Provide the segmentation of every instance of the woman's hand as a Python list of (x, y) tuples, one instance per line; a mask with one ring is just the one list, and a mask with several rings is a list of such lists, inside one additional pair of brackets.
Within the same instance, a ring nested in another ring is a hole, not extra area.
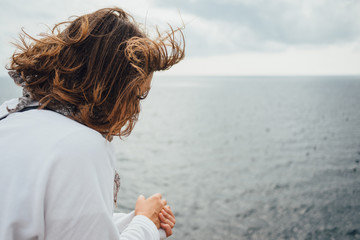
[(142, 215), (148, 217), (156, 226), (159, 230), (160, 226), (159, 214), (166, 204), (166, 200), (165, 199), (161, 199), (162, 197), (160, 193), (158, 193), (153, 195), (147, 199), (142, 195), (139, 196), (136, 202), (135, 211), (135, 216), (140, 215)]
[(159, 214), (160, 224), (161, 228), (163, 228), (164, 229), (166, 233), (166, 237), (168, 237), (172, 235), (172, 229), (175, 225), (176, 222), (175, 217), (169, 205), (166, 205), (161, 211)]

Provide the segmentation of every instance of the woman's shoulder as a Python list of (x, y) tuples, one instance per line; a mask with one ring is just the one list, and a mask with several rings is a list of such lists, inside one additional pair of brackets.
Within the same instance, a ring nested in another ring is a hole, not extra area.
[[(77, 162), (84, 161), (82, 156), (88, 156), (87, 161), (96, 160), (99, 158), (113, 160), (113, 152), (111, 144), (98, 132), (84, 125), (58, 113), (48, 110), (43, 110), (34, 109), (27, 111), (11, 113), (5, 119), (1, 120), (1, 126), (0, 130), (3, 134), (4, 140), (10, 141), (15, 143), (19, 146), (25, 146), (30, 150), (32, 155), (48, 159), (56, 158), (65, 160), (71, 158), (78, 158)], [(6, 106), (11, 107), (15, 104), (16, 106), (16, 101), (12, 100), (4, 103), (0, 109), (6, 109)]]
[(41, 122), (42, 127), (40, 135), (43, 135), (43, 140), (52, 142), (50, 149), (55, 154), (69, 158), (77, 158), (79, 162), (85, 155), (88, 160), (92, 159), (96, 160), (101, 159), (103, 160), (107, 158), (112, 160), (113, 156), (113, 151), (111, 143), (104, 138), (100, 133), (82, 124), (55, 112), (48, 110), (34, 110), (26, 113), (28, 118), (35, 117), (34, 122)]

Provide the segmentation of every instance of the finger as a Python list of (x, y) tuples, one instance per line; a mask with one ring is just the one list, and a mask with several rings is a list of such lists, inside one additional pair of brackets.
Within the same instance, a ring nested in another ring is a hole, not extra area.
[(167, 220), (162, 213), (159, 213), (159, 218), (162, 223), (166, 223), (166, 219)]
[(163, 196), (159, 193), (155, 193), (157, 194), (154, 194), (150, 197), (153, 197), (161, 199), (162, 197)]
[(145, 200), (145, 197), (143, 195), (139, 195), (137, 201), (141, 201)]
[(169, 205), (166, 205), (164, 208), (167, 213), (171, 215), (171, 216), (175, 218), (175, 217)]
[(176, 222), (175, 217), (174, 217), (169, 214), (164, 210), (162, 210), (161, 213), (165, 218), (172, 222), (172, 223), (174, 226)]
[(159, 215), (159, 218), (162, 224), (163, 223), (167, 224), (172, 228), (173, 228), (175, 224), (164, 216), (161, 212)]
[(168, 237), (172, 235), (172, 231), (171, 227), (167, 224), (161, 223), (160, 226), (161, 224), (161, 228), (163, 228), (166, 234), (166, 237)]
[(163, 206), (166, 206), (167, 202), (167, 200), (165, 198), (160, 201), (162, 202)]

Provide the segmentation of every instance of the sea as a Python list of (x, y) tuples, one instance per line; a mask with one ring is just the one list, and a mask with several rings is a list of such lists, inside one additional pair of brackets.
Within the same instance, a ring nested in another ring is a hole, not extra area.
[[(178, 240), (230, 240), (253, 239), (259, 240), (284, 239), (341, 239), (360, 239), (360, 76), (333, 76), (229, 77), (225, 76), (181, 77), (159, 76), (154, 75), (151, 92), (142, 103), (142, 111), (137, 124), (130, 137), (113, 141), (117, 159), (116, 168), (120, 175), (121, 181), (117, 211), (128, 212), (133, 209), (138, 195), (142, 194), (147, 197), (158, 192), (162, 193), (173, 210), (177, 220), (171, 239)], [(12, 85), (10, 78), (0, 78), (0, 101), (20, 95), (22, 90)]]

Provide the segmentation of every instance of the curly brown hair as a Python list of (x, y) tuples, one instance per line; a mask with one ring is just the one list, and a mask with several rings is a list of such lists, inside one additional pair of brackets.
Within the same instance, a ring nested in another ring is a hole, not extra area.
[[(55, 110), (60, 107), (70, 108), (74, 111), (69, 117), (105, 135), (107, 139), (111, 140), (113, 136), (129, 136), (137, 120), (140, 109), (140, 100), (146, 97), (149, 87), (144, 87), (151, 78), (153, 71), (166, 70), (184, 58), (185, 49), (184, 36), (181, 29), (172, 29), (164, 34), (158, 33), (158, 37), (151, 39), (134, 19), (130, 15), (120, 8), (106, 8), (78, 17), (72, 21), (63, 22), (56, 25), (49, 34), (42, 34), (38, 40), (24, 32), (20, 37), (20, 43), (15, 44), (18, 49), (13, 55), (8, 69), (18, 72), (25, 81), (25, 88), (30, 93), (32, 98), (40, 103), (40, 108), (46, 108)], [(175, 35), (180, 36), (178, 40)], [(31, 42), (27, 43), (28, 38)]]

